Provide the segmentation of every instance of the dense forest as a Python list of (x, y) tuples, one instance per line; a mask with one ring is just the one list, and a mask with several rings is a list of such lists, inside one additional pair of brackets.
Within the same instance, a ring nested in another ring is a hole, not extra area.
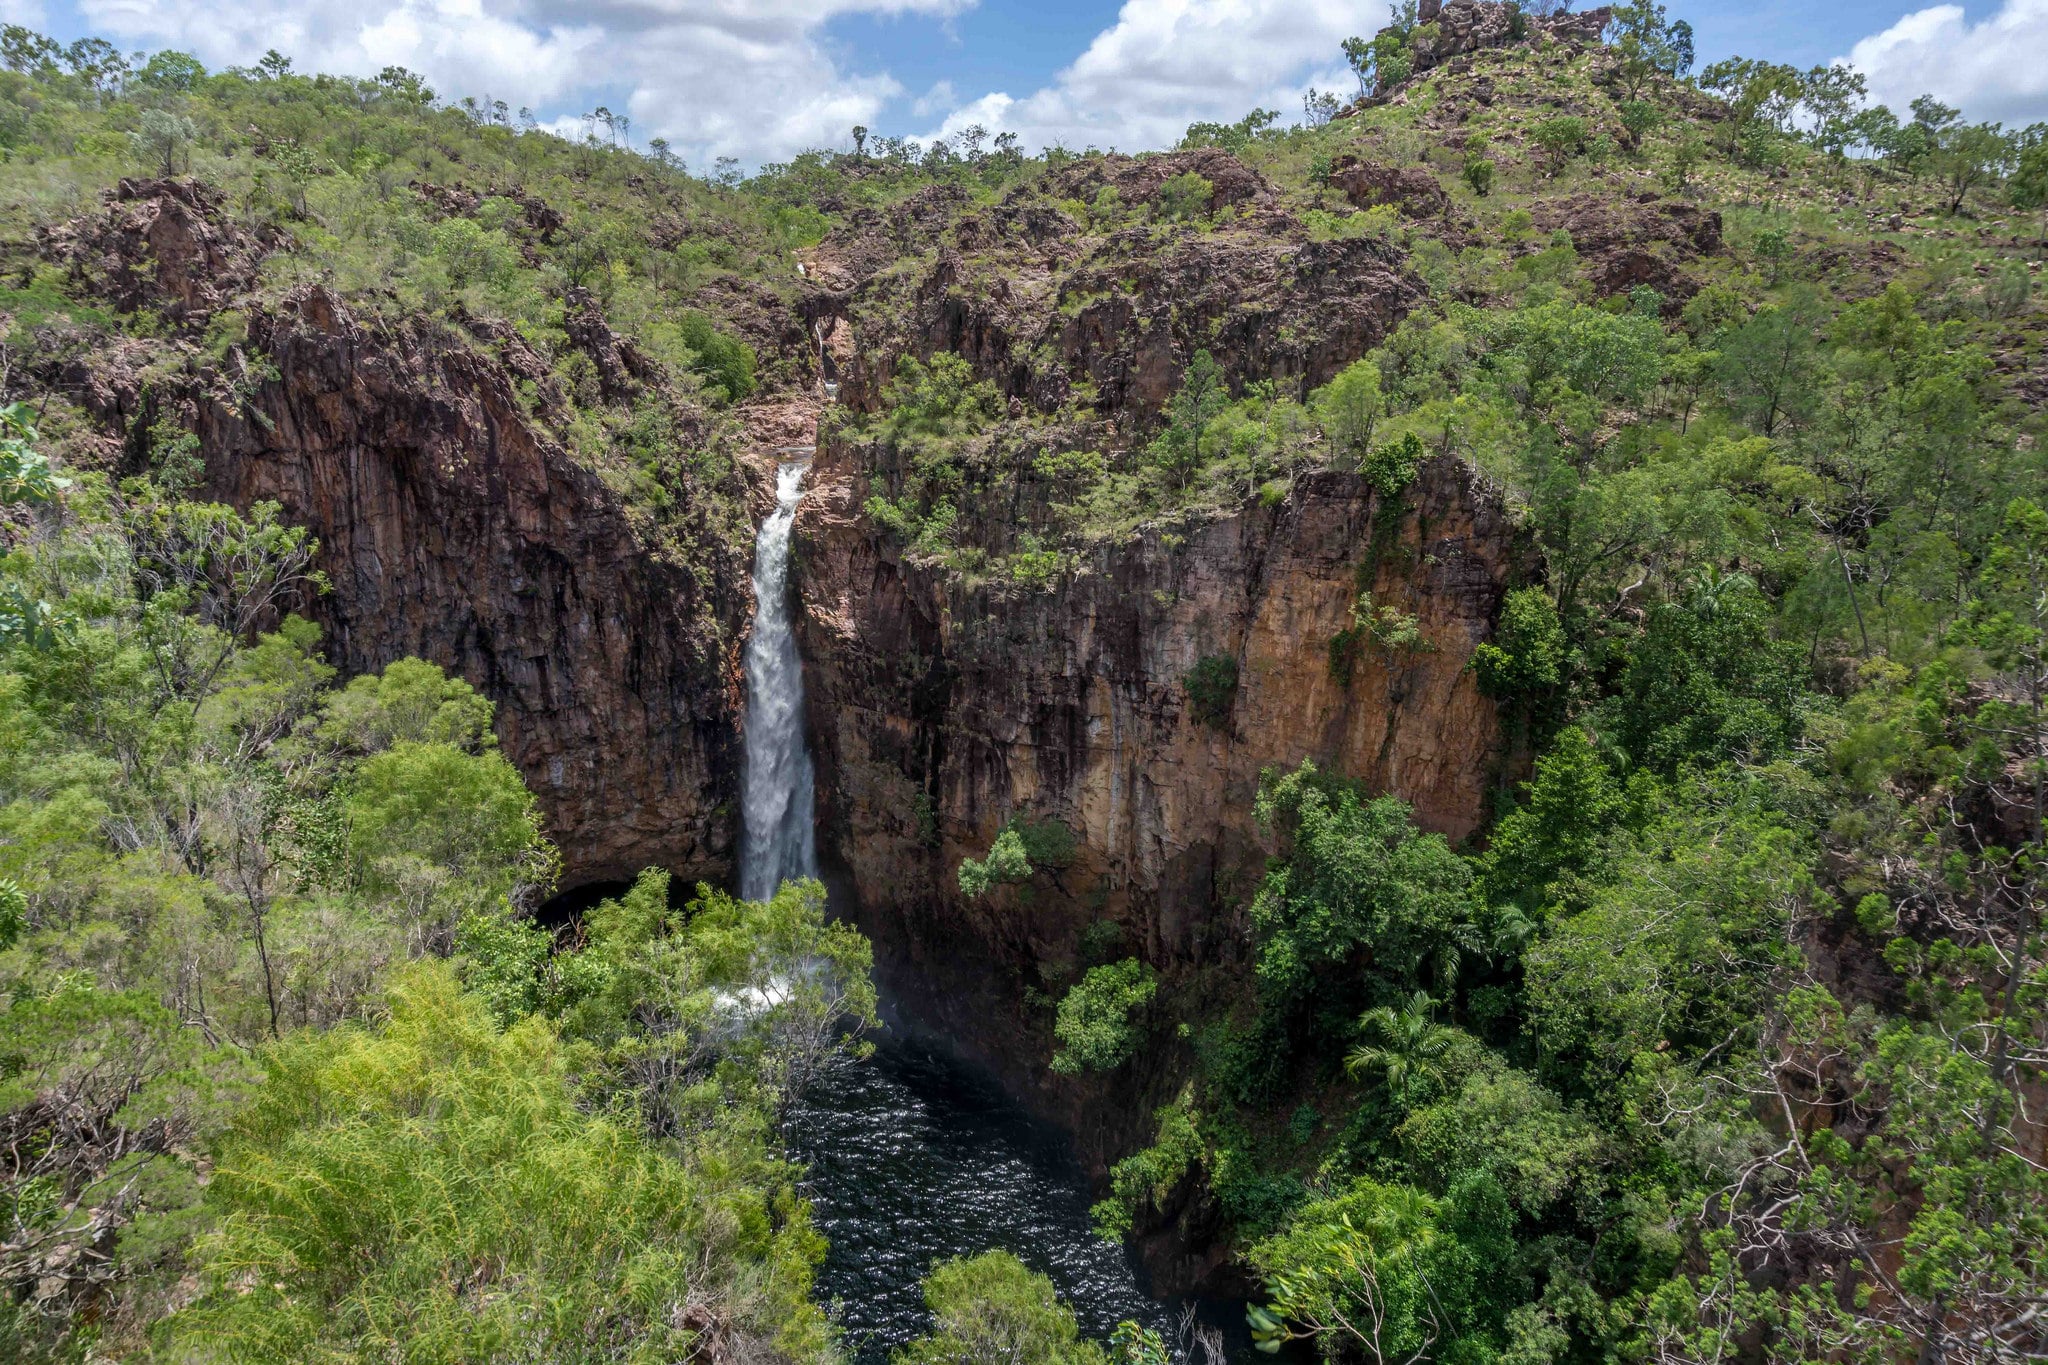
[[(374, 327), (501, 365), (520, 420), (615, 499), (636, 542), (700, 587), (706, 639), (739, 637), (714, 604), (761, 506), (748, 443), (833, 360), (795, 264), (873, 256), (867, 297), (910, 302), (936, 267), (974, 298), (1009, 298), (1012, 271), (986, 224), (1053, 222), (1075, 260), (1055, 313), (1135, 298), (1190, 244), (1287, 243), (1292, 278), (1367, 263), (1392, 300), (1383, 335), (1324, 366), (1267, 364), (1227, 326), (1175, 340), (1168, 393), (1018, 382), (1043, 359), (903, 343), (882, 371), (839, 368), (818, 435), (862, 470), (861, 533), (966, 601), (1056, 597), (1140, 536), (1168, 546), (1244, 509), (1281, 509), (1329, 470), (1360, 477), (1391, 558), (1430, 468), (1468, 468), (1513, 515), (1513, 579), (1467, 669), (1499, 722), (1485, 823), (1468, 839), (1425, 828), (1409, 800), (1297, 754), (1265, 771), (1252, 813), (1268, 844), (1225, 916), (1235, 947), (1176, 959), (1103, 916), (1025, 989), (1049, 1085), (1131, 1080), (1150, 1142), (1107, 1163), (1095, 1223), (1111, 1239), (1171, 1232), (1218, 1248), (1260, 1348), (1376, 1364), (1779, 1361), (2016, 1362), (2048, 1354), (2048, 949), (2041, 913), (2048, 840), (2048, 129), (1974, 124), (1932, 100), (1870, 108), (1854, 72), (1731, 59), (1694, 72), (1691, 30), (1645, 0), (1579, 39), (1506, 5), (1495, 38), (1458, 46), (1433, 7), (1347, 46), (1360, 92), (1192, 128), (1172, 153), (1025, 152), (980, 128), (927, 146), (853, 129), (851, 149), (698, 175), (601, 108), (570, 141), (499, 105), (443, 101), (415, 75), (308, 76), (276, 52), (252, 70), (5, 32), (0, 43), (0, 1354), (17, 1360), (839, 1360), (844, 1347), (811, 1278), (824, 1253), (782, 1125), (820, 1068), (860, 1065), (877, 1011), (873, 949), (808, 880), (754, 903), (658, 870), (571, 917), (538, 917), (562, 878), (536, 775), (514, 765), (484, 685), (413, 657), (345, 678), (330, 661), (321, 542), (273, 503), (210, 500), (222, 415), (262, 427), (289, 310), (319, 292)], [(1174, 1347), (1137, 1323), (1092, 1342), (1044, 1278), (1003, 1250), (930, 1268), (931, 1328), (902, 1362), (1164, 1362)], [(978, 916), (1073, 898), (1074, 829), (1022, 810), (949, 872)], [(1337, 680), (1437, 648), (1362, 567), (1346, 627), (1310, 647)], [(197, 279), (109, 247), (102, 214), (171, 193), (215, 234)], [(1245, 683), (1236, 657), (1205, 654), (1181, 680), (1188, 725), (1231, 736)]]

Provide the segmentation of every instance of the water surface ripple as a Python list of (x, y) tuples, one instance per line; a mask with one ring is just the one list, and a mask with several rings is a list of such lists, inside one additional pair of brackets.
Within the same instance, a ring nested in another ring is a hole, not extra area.
[(1001, 1248), (1050, 1277), (1088, 1335), (1102, 1340), (1127, 1317), (1167, 1332), (1167, 1309), (1144, 1293), (1126, 1249), (1095, 1236), (1089, 1226), (1088, 1180), (1057, 1134), (1034, 1122), (989, 1079), (928, 1041), (883, 1033), (873, 1059), (840, 1069), (818, 1082), (790, 1124), (794, 1155), (809, 1164), (814, 1218), (830, 1247), (817, 1284), (820, 1299), (836, 1305), (850, 1351), (859, 1365), (875, 1365), (931, 1324), (918, 1284), (934, 1261)]

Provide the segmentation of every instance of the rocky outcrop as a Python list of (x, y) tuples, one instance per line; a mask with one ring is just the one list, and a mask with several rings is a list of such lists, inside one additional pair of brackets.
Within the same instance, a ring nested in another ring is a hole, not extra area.
[[(1072, 963), (1081, 930), (1097, 918), (1121, 924), (1130, 946), (1171, 970), (1240, 958), (1249, 941), (1240, 915), (1271, 846), (1251, 814), (1261, 770), (1311, 760), (1413, 802), (1420, 823), (1458, 839), (1479, 826), (1495, 764), (1498, 725), (1465, 664), (1489, 633), (1514, 557), (1510, 525), (1500, 500), (1457, 460), (1432, 461), (1398, 502), (1379, 497), (1355, 474), (1310, 475), (1277, 507), (1257, 504), (1198, 528), (1154, 528), (1129, 544), (1097, 548), (1079, 573), (1049, 592), (967, 587), (905, 562), (860, 514), (868, 483), (855, 451), (833, 447), (822, 456), (799, 524), (803, 636), (826, 847), (838, 852), (883, 955), (915, 964), (913, 1004), (995, 1059), (1100, 1154), (1135, 1140), (1150, 1110), (1129, 1100), (1094, 1111), (1085, 1092), (1046, 1074), (1046, 1023), (1018, 1003), (1046, 964)], [(963, 899), (955, 877), (961, 858), (982, 855), (1011, 816), (1064, 822), (1079, 840), (1073, 861), (1044, 884), (979, 903)], [(1416, 618), (1422, 646), (1392, 651), (1364, 642), (1341, 668), (1333, 665), (1332, 640), (1354, 626), (1361, 595)], [(1235, 670), (1235, 691), (1205, 719), (1186, 681), (1205, 658)]]
[(466, 678), (496, 702), (499, 740), (535, 792), (564, 859), (564, 882), (627, 879), (647, 865), (667, 866), (685, 877), (722, 875), (734, 840), (740, 693), (735, 625), (748, 614), (744, 557), (704, 540), (685, 557), (652, 549), (604, 481), (534, 429), (495, 359), (421, 329), (377, 330), (318, 288), (295, 294), (251, 334), (278, 374), (240, 406), (207, 403), (198, 414), (210, 495), (243, 506), (269, 498), (316, 534), (333, 592), (316, 604), (330, 659), (348, 673), (373, 670), (407, 654), (427, 658)]
[(1207, 210), (1213, 213), (1228, 207), (1246, 206), (1271, 207), (1276, 197), (1272, 186), (1260, 175), (1220, 148), (1201, 148), (1167, 154), (1133, 157), (1116, 154), (1085, 158), (1064, 167), (1050, 175), (1048, 189), (1059, 197), (1092, 201), (1106, 187), (1115, 187), (1123, 204), (1148, 204), (1157, 200), (1161, 187), (1170, 179), (1193, 173), (1209, 181), (1212, 188)]
[(1032, 190), (990, 210), (926, 222), (917, 209), (888, 222), (857, 220), (828, 237), (808, 263), (823, 288), (802, 306), (826, 328), (843, 405), (874, 412), (901, 356), (957, 352), (1007, 397), (1044, 414), (1062, 410), (1085, 385), (1095, 414), (1130, 430), (1143, 427), (1177, 386), (1181, 371), (1198, 350), (1209, 350), (1237, 384), (1271, 379), (1283, 393), (1302, 396), (1385, 338), (1428, 293), (1396, 248), (1372, 238), (1314, 242), (1291, 216), (1263, 206), (1271, 190), (1226, 152), (1210, 151), (1140, 159), (1110, 158), (1101, 166), (1076, 171), (1059, 187), (1069, 203), (1104, 185), (1130, 185), (1125, 204), (1173, 175), (1196, 169), (1245, 214), (1209, 231), (1129, 228), (1078, 244), (1070, 219)]
[(1353, 205), (1362, 208), (1394, 204), (1412, 218), (1439, 218), (1449, 210), (1449, 197), (1434, 175), (1424, 167), (1394, 167), (1348, 155), (1336, 158), (1329, 183), (1344, 194)]
[(123, 179), (99, 213), (38, 231), (37, 248), (43, 258), (66, 266), (76, 280), (126, 313), (153, 306), (173, 325), (201, 323), (222, 304), (254, 286), (261, 260), (284, 241), (277, 235), (255, 236), (225, 225), (221, 192), (194, 181)]
[(1534, 206), (1535, 224), (1545, 232), (1562, 229), (1570, 233), (1586, 276), (1603, 295), (1623, 293), (1640, 286), (1655, 288), (1670, 301), (1682, 301), (1699, 291), (1699, 281), (1683, 268), (1689, 262), (1724, 251), (1721, 214), (1686, 202), (1646, 193), (1633, 200), (1580, 194)]
[(1525, 14), (1521, 7), (1496, 0), (1451, 0), (1420, 13), (1421, 25), (1411, 46), (1412, 73), (1418, 75), (1465, 54), (1518, 42), (1570, 42), (1588, 46), (1599, 42), (1611, 19), (1612, 9), (1603, 7), (1579, 13), (1560, 13), (1546, 18)]

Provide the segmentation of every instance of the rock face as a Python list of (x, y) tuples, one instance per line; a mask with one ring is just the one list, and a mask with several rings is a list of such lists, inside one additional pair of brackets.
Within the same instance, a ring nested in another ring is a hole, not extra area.
[[(1097, 918), (1121, 924), (1127, 945), (1170, 970), (1241, 958), (1248, 943), (1240, 914), (1271, 846), (1251, 815), (1261, 769), (1310, 760), (1413, 802), (1420, 823), (1457, 839), (1478, 826), (1496, 760), (1497, 720), (1465, 664), (1490, 631), (1513, 564), (1512, 533), (1500, 501), (1457, 460), (1431, 461), (1399, 501), (1383, 499), (1354, 474), (1314, 474), (1278, 507), (1254, 506), (1175, 538), (1155, 531), (1126, 546), (1102, 548), (1074, 579), (1044, 593), (964, 588), (904, 562), (860, 516), (867, 485), (852, 451), (828, 448), (799, 521), (804, 644), (825, 842), (844, 862), (877, 945), (912, 963), (925, 998), (912, 1002), (995, 1059), (1080, 1131), (1085, 1149), (1103, 1153), (1137, 1135), (1105, 1132), (1084, 1091), (1047, 1076), (1047, 1023), (1018, 1004), (1040, 964), (1073, 959), (1080, 931)], [(963, 899), (954, 874), (962, 857), (980, 857), (1011, 816), (1064, 822), (1079, 839), (1074, 860), (1046, 885), (976, 903)], [(1423, 647), (1391, 652), (1366, 641), (1351, 654), (1348, 681), (1332, 661), (1332, 640), (1355, 625), (1361, 589), (1377, 604), (1415, 615)], [(1204, 721), (1185, 681), (1203, 659), (1226, 660), (1237, 681), (1221, 712)], [(1113, 1108), (1142, 1126), (1150, 1109), (1125, 1097)]]
[(194, 181), (123, 179), (99, 214), (38, 232), (38, 252), (47, 259), (67, 265), (77, 277), (94, 277), (98, 290), (119, 310), (130, 313), (146, 305), (157, 307), (172, 324), (200, 323), (226, 300), (253, 286), (262, 257), (283, 243), (280, 237), (254, 237), (223, 224), (221, 193)]
[(1676, 305), (1699, 291), (1700, 283), (1682, 266), (1703, 256), (1719, 254), (1724, 248), (1720, 213), (1649, 192), (1634, 201), (1583, 194), (1537, 206), (1535, 225), (1546, 232), (1562, 227), (1570, 233), (1588, 278), (1603, 295), (1625, 293), (1638, 286), (1651, 286)]
[[(665, 544), (600, 478), (544, 432), (515, 394), (516, 379), (548, 386), (547, 367), (510, 329), (478, 325), (493, 351), (436, 323), (371, 324), (316, 286), (267, 306), (241, 296), (264, 249), (218, 217), (215, 197), (186, 182), (125, 183), (103, 214), (44, 237), (44, 252), (73, 266), (120, 307), (153, 306), (190, 324), (230, 302), (248, 311), (248, 336), (218, 373), (197, 364), (146, 386), (136, 371), (149, 357), (112, 347), (64, 378), (64, 386), (114, 430), (139, 431), (172, 406), (201, 438), (207, 496), (242, 507), (268, 499), (317, 536), (332, 592), (311, 604), (330, 661), (352, 675), (416, 654), (468, 679), (496, 703), (500, 741), (535, 792), (564, 859), (564, 884), (628, 878), (649, 864), (716, 878), (727, 868), (734, 839), (740, 726), (739, 637), (751, 610), (745, 553), (710, 534)], [(587, 307), (571, 321), (610, 387), (649, 382), (647, 365)]]
[(1354, 205), (1363, 208), (1389, 204), (1397, 206), (1409, 216), (1420, 218), (1440, 217), (1449, 210), (1449, 197), (1433, 174), (1424, 167), (1392, 167), (1346, 154), (1335, 159), (1330, 180)]
[(242, 507), (269, 498), (321, 539), (321, 564), (335, 588), (319, 605), (330, 660), (351, 674), (417, 654), (465, 677), (496, 702), (500, 742), (538, 796), (564, 860), (564, 883), (626, 879), (652, 864), (689, 876), (720, 876), (733, 849), (740, 701), (734, 623), (748, 613), (743, 563), (710, 564), (714, 588), (707, 596), (687, 563), (647, 550), (615, 494), (527, 424), (504, 368), (470, 348), (440, 346), (418, 332), (376, 333), (317, 288), (295, 296), (253, 336), (280, 375), (256, 394), (252, 411), (208, 404), (200, 414), (209, 495)]
[(1170, 177), (1192, 171), (1211, 181), (1217, 207), (1233, 207), (1237, 216), (1211, 231), (1130, 228), (1083, 256), (1074, 245), (1074, 225), (1062, 210), (1035, 198), (1004, 203), (945, 225), (958, 204), (915, 201), (887, 217), (858, 218), (826, 239), (810, 263), (814, 278), (827, 286), (804, 305), (826, 331), (841, 404), (874, 412), (900, 357), (956, 351), (1009, 398), (1044, 413), (1060, 409), (1085, 384), (1098, 415), (1132, 429), (1149, 421), (1178, 385), (1180, 372), (1196, 350), (1208, 349), (1237, 383), (1267, 379), (1299, 398), (1384, 338), (1427, 293), (1395, 248), (1369, 238), (1316, 242), (1291, 216), (1270, 208), (1271, 186), (1224, 152), (1209, 150), (1136, 160), (1115, 157), (1067, 172), (1058, 192), (1082, 200), (1115, 185), (1125, 206), (1143, 201)]
[(1561, 41), (1590, 45), (1598, 42), (1612, 17), (1611, 8), (1603, 7), (1579, 13), (1562, 13), (1546, 18), (1522, 14), (1522, 37), (1515, 34), (1516, 7), (1497, 0), (1451, 0), (1438, 6), (1426, 7), (1418, 16), (1425, 27), (1434, 26), (1433, 38), (1419, 33), (1412, 47), (1412, 72), (1418, 75), (1464, 54), (1521, 41)]

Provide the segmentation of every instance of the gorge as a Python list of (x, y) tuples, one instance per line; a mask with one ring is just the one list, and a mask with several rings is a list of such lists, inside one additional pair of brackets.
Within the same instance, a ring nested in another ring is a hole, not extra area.
[(2048, 323), (2037, 251), (2048, 133), (1856, 105), (1853, 72), (1742, 59), (1692, 72), (1691, 30), (1651, 3), (1576, 14), (1449, 0), (1343, 45), (1358, 97), (1307, 92), (1299, 123), (1260, 109), (1143, 153), (880, 137), (705, 177), (595, 115), (582, 141), (436, 96), (402, 68), (367, 79), (157, 55), (118, 76), (10, 24), (0, 39), (0, 1356), (30, 1360), (667, 1360), (703, 1365), (1165, 1365), (1281, 1349), (1352, 1365), (1687, 1365), (1739, 1357), (1994, 1365), (2041, 1355), (2048, 1177), (2042, 869), (2048, 868)]

